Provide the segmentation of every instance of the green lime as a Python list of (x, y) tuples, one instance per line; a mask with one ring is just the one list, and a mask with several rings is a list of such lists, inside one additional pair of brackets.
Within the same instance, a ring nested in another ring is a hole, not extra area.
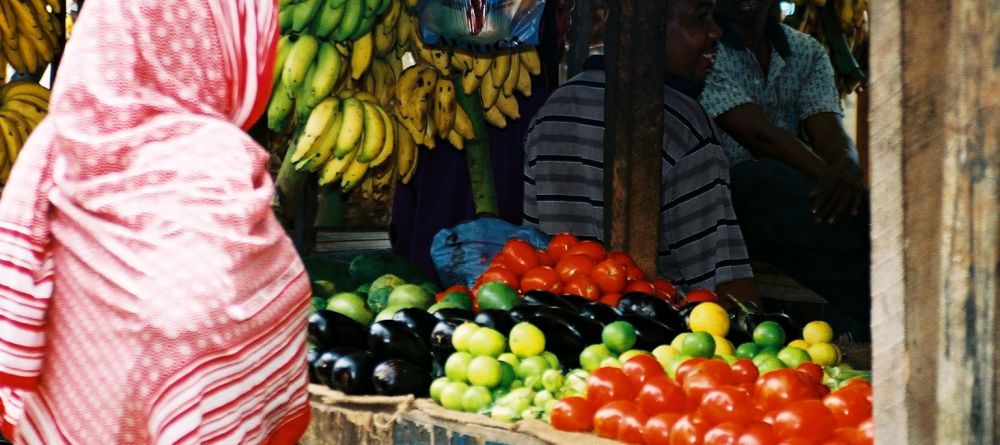
[(469, 296), (464, 293), (457, 291), (452, 291), (447, 294), (441, 299), (439, 303), (445, 303), (454, 304), (454, 307), (459, 307), (465, 309), (472, 310), (472, 302)]
[(509, 389), (510, 386), (516, 378), (516, 374), (515, 369), (510, 363), (497, 360), (500, 364), (501, 368), (501, 380), (498, 387), (505, 388)]
[(794, 347), (786, 347), (777, 352), (777, 358), (782, 361), (786, 367), (792, 368), (796, 368), (799, 364), (810, 361), (812, 360), (808, 352), (800, 348)]
[(535, 356), (526, 357), (522, 359), (516, 371), (517, 377), (522, 380), (529, 376), (535, 375), (540, 376), (545, 370), (549, 369), (548, 361), (542, 357), (537, 355)]
[(719, 357), (731, 366), (738, 360), (738, 357), (728, 354), (726, 354)]
[(558, 392), (562, 387), (565, 381), (564, 377), (558, 370), (552, 369), (548, 369), (542, 375), (542, 383), (544, 388), (548, 391), (554, 393)]
[(499, 361), (508, 363), (510, 365), (515, 369), (517, 368), (520, 363), (520, 359), (514, 353), (506, 352), (497, 357)]
[(389, 295), (387, 302), (388, 306), (417, 307), (425, 310), (435, 304), (434, 297), (418, 285), (410, 284), (403, 284), (395, 287)]
[(327, 301), (326, 309), (342, 314), (362, 324), (366, 325), (371, 323), (374, 317), (371, 311), (368, 310), (365, 300), (359, 294), (348, 292), (343, 292), (333, 296)]
[(736, 357), (740, 358), (744, 358), (751, 359), (755, 356), (761, 351), (761, 347), (755, 343), (748, 342), (742, 344), (737, 347), (735, 353)]
[(402, 285), (407, 283), (403, 279), (393, 274), (385, 274), (373, 280), (367, 291), (369, 293), (373, 293), (385, 288), (389, 289), (393, 289), (398, 286)]
[(547, 390), (543, 390), (536, 393), (533, 401), (533, 405), (537, 407), (542, 408), (546, 405), (548, 401), (555, 399), (553, 393)]
[(547, 361), (550, 368), (558, 370), (562, 368), (558, 358), (554, 353), (549, 351), (545, 351), (540, 355)]
[(484, 356), (497, 357), (505, 351), (507, 347), (507, 340), (501, 333), (491, 328), (481, 327), (471, 337), (469, 347), (469, 352), (477, 356)]
[(468, 388), (468, 385), (462, 382), (458, 382), (452, 381), (445, 386), (440, 395), (441, 401), (441, 405), (447, 409), (461, 411), (463, 406), (463, 400), (465, 393)]
[(779, 324), (773, 321), (764, 321), (757, 326), (753, 331), (752, 335), (754, 342), (764, 347), (780, 347), (784, 345), (785, 337), (785, 333)]
[(771, 358), (777, 359), (777, 352), (770, 350), (763, 350), (756, 355), (751, 359), (753, 363), (759, 367), (763, 362)]
[(675, 356), (665, 368), (667, 374), (671, 379), (675, 379), (676, 373), (679, 366), (689, 359), (694, 358), (687, 355), (681, 355)]
[(543, 389), (543, 384), (541, 379), (541, 375), (538, 374), (534, 375), (529, 375), (525, 377), (524, 382), (525, 387), (536, 391)]
[(652, 352), (652, 354), (657, 360), (665, 369), (672, 359), (678, 355), (680, 355), (680, 351), (676, 349), (669, 345), (660, 345), (655, 348)]
[(682, 349), (683, 342), (686, 337), (691, 334), (689, 332), (685, 332), (677, 335), (671, 342), (670, 345), (679, 351)]
[(506, 387), (502, 385), (500, 385), (491, 389), (491, 395), (493, 400), (497, 400), (506, 395), (510, 392), (510, 388)]
[(684, 338), (681, 350), (682, 353), (694, 357), (712, 357), (716, 348), (715, 341), (711, 334), (704, 332), (693, 332)]
[(459, 382), (466, 382), (468, 377), (468, 369), (474, 358), (472, 355), (466, 352), (455, 352), (449, 356), (445, 363), (445, 374), (450, 381)]
[(503, 379), (501, 363), (491, 356), (476, 356), (468, 365), (467, 374), (468, 381), (473, 385), (482, 386), (490, 388), (497, 386)]
[(455, 328), (452, 334), (452, 343), (456, 351), (469, 351), (473, 335), (481, 328), (473, 322), (466, 322)]
[(470, 386), (465, 391), (462, 398), (462, 410), (466, 412), (475, 413), (486, 407), (488, 405), (493, 401), (491, 392), (488, 388), (481, 386)]
[(624, 321), (616, 321), (605, 326), (602, 332), (602, 341), (613, 354), (619, 354), (632, 348), (636, 341), (636, 333), (632, 325)]
[(478, 304), (480, 310), (493, 309), (500, 309), (510, 311), (519, 301), (518, 293), (508, 285), (499, 281), (484, 283), (479, 288), (476, 296)]
[(764, 375), (768, 372), (776, 370), (785, 368), (784, 363), (775, 356), (766, 356), (757, 367), (760, 375)]
[(333, 295), (336, 291), (336, 285), (332, 282), (325, 280), (316, 280), (312, 282), (312, 291), (314, 295), (327, 297)]
[(458, 304), (453, 301), (441, 301), (427, 308), (427, 312), (433, 314), (438, 311), (442, 309), (455, 308), (461, 308)]
[(503, 406), (494, 406), (490, 412), (490, 417), (496, 420), (506, 422), (513, 422), (521, 418), (518, 412), (510, 408)]
[(545, 336), (541, 330), (528, 322), (521, 322), (514, 326), (510, 332), (509, 344), (511, 352), (519, 357), (527, 357), (542, 354), (545, 348)]
[(431, 385), (429, 391), (431, 398), (436, 402), (440, 404), (441, 402), (441, 394), (444, 389), (451, 381), (446, 377), (441, 377), (434, 380)]
[(591, 372), (600, 367), (602, 361), (613, 356), (611, 352), (605, 344), (601, 343), (588, 346), (582, 351), (579, 359), (581, 367), (586, 371)]

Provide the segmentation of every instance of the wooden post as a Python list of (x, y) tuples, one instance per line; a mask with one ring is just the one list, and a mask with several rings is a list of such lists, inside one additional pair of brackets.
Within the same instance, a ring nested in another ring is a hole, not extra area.
[(609, 5), (610, 12), (606, 35), (606, 58), (607, 86), (605, 100), (605, 119), (606, 125), (604, 167), (605, 171), (604, 216), (605, 241), (611, 249), (629, 252), (643, 271), (652, 276), (656, 270), (655, 263), (658, 245), (663, 121), (663, 94), (666, 4), (662, 2), (635, 0), (610, 0)]
[(589, 54), (589, 46), (591, 34), (591, 25), (593, 13), (591, 6), (591, 0), (573, 0), (572, 5), (570, 27), (568, 31), (569, 48), (566, 59), (567, 61), (567, 68), (566, 79), (570, 78), (582, 72), (584, 62)]
[(879, 444), (942, 444), (993, 443), (1000, 441), (1000, 419), (997, 414), (996, 368), (1000, 361), (996, 348), (1000, 326), (997, 317), (998, 218), (1000, 214), (1000, 181), (998, 169), (1000, 137), (1000, 2), (941, 2), (882, 0), (871, 3), (871, 148), (873, 271), (873, 340), (876, 437)]

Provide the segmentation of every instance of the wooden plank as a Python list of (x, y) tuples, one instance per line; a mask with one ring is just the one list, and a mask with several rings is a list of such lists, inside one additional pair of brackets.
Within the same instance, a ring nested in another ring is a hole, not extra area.
[(1000, 2), (905, 2), (885, 0), (872, 3), (872, 97), (873, 319), (876, 434), (880, 443), (980, 443), (999, 440), (996, 379), (998, 326), (995, 306), (998, 251), (998, 188), (997, 153), (1000, 148), (1000, 116), (996, 114), (1000, 92), (1000, 28)]
[(659, 235), (659, 220), (663, 118), (664, 33), (665, 3), (634, 0), (610, 0), (609, 4), (610, 16), (607, 25), (605, 50), (608, 76), (605, 103), (605, 162), (604, 225), (605, 241), (611, 249), (628, 251), (645, 274), (654, 275)]

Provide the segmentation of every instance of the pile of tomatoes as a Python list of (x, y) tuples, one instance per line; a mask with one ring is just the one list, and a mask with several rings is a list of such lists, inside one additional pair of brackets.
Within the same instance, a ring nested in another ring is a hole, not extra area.
[(551, 424), (560, 431), (588, 431), (626, 443), (654, 445), (717, 445), (721, 444), (754, 445), (786, 444), (791, 445), (856, 445), (873, 443), (872, 406), (872, 386), (862, 379), (852, 379), (834, 393), (820, 383), (822, 369), (813, 363), (806, 363), (795, 369), (780, 369), (758, 376), (758, 370), (749, 359), (739, 359), (731, 366), (722, 360), (696, 358), (685, 361), (676, 372), (676, 381), (666, 376), (660, 364), (652, 357), (640, 355), (626, 362), (622, 368), (607, 367), (596, 369), (588, 379), (586, 397), (568, 397), (559, 401), (551, 410)]
[(534, 290), (542, 290), (556, 294), (568, 294), (577, 295), (593, 301), (600, 301), (612, 306), (616, 306), (623, 293), (639, 292), (660, 297), (673, 304), (677, 303), (677, 291), (668, 280), (661, 278), (649, 280), (627, 253), (616, 251), (608, 252), (600, 242), (589, 240), (581, 240), (569, 233), (560, 233), (552, 238), (545, 249), (537, 249), (525, 240), (516, 238), (510, 239), (481, 276), (476, 280), (475, 286), (492, 281), (502, 281), (522, 294)]

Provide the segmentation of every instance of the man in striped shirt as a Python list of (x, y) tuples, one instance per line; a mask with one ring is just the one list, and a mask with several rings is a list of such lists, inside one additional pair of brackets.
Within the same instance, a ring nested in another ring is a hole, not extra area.
[[(664, 90), (664, 120), (658, 273), (684, 289), (706, 288), (746, 299), (757, 299), (747, 253), (730, 199), (728, 161), (719, 141), (720, 133), (697, 100), (707, 69), (711, 66), (720, 32), (713, 19), (714, 0), (670, 0), (668, 4), (666, 66)], [(526, 139), (524, 223), (551, 234), (566, 231), (585, 237), (603, 239), (605, 77), (603, 56), (595, 55), (586, 60), (583, 72), (568, 81), (556, 91), (534, 117)]]

